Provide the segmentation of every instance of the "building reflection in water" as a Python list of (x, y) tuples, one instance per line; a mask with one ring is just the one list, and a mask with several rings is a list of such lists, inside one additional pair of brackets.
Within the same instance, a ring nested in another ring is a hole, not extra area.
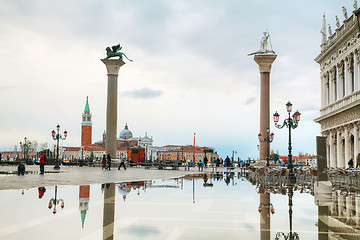
[(86, 215), (88, 210), (89, 201), (90, 197), (90, 185), (82, 185), (80, 186), (79, 187), (79, 209), (80, 211), (82, 224), (82, 228), (84, 228), (84, 224)]

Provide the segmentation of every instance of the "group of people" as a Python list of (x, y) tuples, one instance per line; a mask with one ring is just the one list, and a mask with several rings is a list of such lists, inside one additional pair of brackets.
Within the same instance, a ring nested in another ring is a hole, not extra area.
[[(107, 157), (104, 153), (102, 160), (102, 171), (103, 169), (108, 170), (110, 171), (111, 169), (111, 155), (109, 154), (107, 154)], [(126, 170), (125, 161), (124, 157), (122, 155), (120, 158), (120, 164), (118, 168), (119, 171), (121, 167), (123, 167), (125, 171)]]

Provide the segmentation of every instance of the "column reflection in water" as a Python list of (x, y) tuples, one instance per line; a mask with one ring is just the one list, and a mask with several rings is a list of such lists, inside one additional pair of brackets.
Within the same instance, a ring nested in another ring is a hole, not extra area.
[(105, 184), (104, 193), (103, 224), (103, 239), (106, 240), (111, 240), (113, 239), (114, 231), (114, 227), (115, 207), (115, 183), (107, 183), (109, 184)]
[(329, 218), (328, 220), (329, 215), (329, 211), (328, 206), (318, 206), (318, 240), (328, 240), (329, 238), (328, 234), (329, 226)]
[[(259, 206), (260, 216), (260, 239), (263, 240), (270, 240), (270, 193), (265, 193), (263, 188), (261, 187), (259, 188), (260, 192), (260, 202)], [(260, 210), (261, 206), (262, 208), (260, 212)]]

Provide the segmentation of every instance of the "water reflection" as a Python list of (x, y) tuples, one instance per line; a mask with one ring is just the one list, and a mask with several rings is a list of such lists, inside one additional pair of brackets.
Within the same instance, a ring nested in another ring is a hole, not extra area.
[[(27, 190), (26, 194), (19, 196), (20, 190), (0, 191), (0, 211), (3, 216), (0, 220), (0, 239), (42, 239), (40, 233), (51, 235), (56, 232), (52, 239), (196, 239), (258, 239), (262, 240), (279, 239), (323, 240), (328, 239), (359, 239), (360, 221), (360, 201), (359, 194), (338, 189), (334, 190), (329, 202), (316, 207), (311, 187), (296, 179), (292, 181), (287, 178), (274, 180), (277, 184), (265, 182), (260, 176), (252, 178), (247, 173), (229, 173), (216, 172), (194, 174), (174, 179), (110, 183), (95, 185), (41, 187)], [(59, 209), (63, 202), (64, 209), (52, 215), (45, 206), (48, 202), (52, 209)], [(59, 226), (67, 230), (59, 232)]]
[[(55, 186), (55, 190), (54, 194), (55, 194), (54, 198), (51, 198), (49, 201), (48, 207), (49, 209), (53, 208), (53, 214), (56, 214), (57, 212), (57, 204), (58, 206), (61, 202), (61, 209), (65, 208), (64, 207), (64, 200), (60, 198), (58, 198), (57, 193), (57, 186)], [(40, 191), (39, 193), (39, 199), (40, 197)]]

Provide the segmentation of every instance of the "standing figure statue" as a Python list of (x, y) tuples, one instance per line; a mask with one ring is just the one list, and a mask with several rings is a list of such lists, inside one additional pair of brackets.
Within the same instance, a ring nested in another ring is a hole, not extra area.
[(336, 18), (336, 25), (338, 29), (340, 26), (339, 20), (337, 16), (335, 16)]
[(332, 31), (331, 26), (332, 25), (328, 24), (328, 30), (330, 37), (332, 35)]
[(347, 12), (346, 8), (343, 6), (342, 9), (344, 16), (345, 20), (348, 19)]
[(112, 46), (112, 48), (108, 47), (106, 48), (107, 56), (105, 59), (108, 59), (112, 57), (117, 57), (118, 55), (119, 59), (123, 60), (123, 56), (130, 61), (134, 61), (132, 60), (130, 60), (124, 53), (120, 51), (122, 49), (122, 45), (121, 47), (119, 43), (118, 45)]
[(261, 40), (261, 41), (260, 51), (266, 52), (267, 50), (267, 42), (269, 37), (270, 37), (269, 33), (265, 32), (263, 33), (264, 35)]
[(354, 2), (353, 6), (356, 11), (358, 7), (357, 6), (357, 0), (354, 0)]

